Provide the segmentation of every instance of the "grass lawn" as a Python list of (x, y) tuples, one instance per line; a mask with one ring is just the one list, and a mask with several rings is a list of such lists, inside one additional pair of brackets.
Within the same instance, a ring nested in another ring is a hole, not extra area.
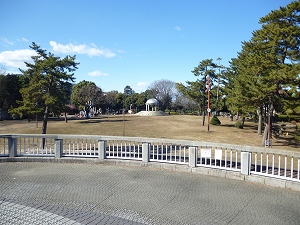
[[(237, 144), (255, 146), (262, 146), (262, 137), (257, 134), (257, 124), (253, 122), (245, 122), (245, 129), (238, 129), (233, 126), (236, 121), (230, 121), (229, 118), (219, 117), (222, 124), (218, 126), (210, 125), (210, 131), (207, 133), (207, 120), (205, 126), (201, 126), (202, 116), (175, 115), (167, 116), (146, 117), (126, 114), (125, 116), (121, 115), (111, 116), (105, 116), (89, 119), (69, 119), (67, 124), (63, 119), (50, 119), (48, 123), (47, 134), (82, 134), (114, 136), (148, 137), (155, 138), (165, 138), (181, 140), (192, 140), (214, 142)], [(38, 121), (38, 128), (35, 121), (28, 122), (27, 120), (6, 120), (0, 122), (0, 134), (41, 134), (42, 121)], [(280, 139), (273, 139), (273, 148), (287, 149), (292, 150), (299, 150), (300, 143), (295, 141), (290, 135)]]

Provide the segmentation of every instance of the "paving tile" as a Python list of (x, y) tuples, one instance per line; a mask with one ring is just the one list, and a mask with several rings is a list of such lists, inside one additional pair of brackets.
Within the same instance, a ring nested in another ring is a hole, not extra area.
[[(175, 225), (180, 224), (288, 224), (299, 224), (300, 206), (300, 192), (241, 181), (204, 175), (197, 173), (190, 173), (170, 171), (145, 167), (138, 168), (104, 164), (76, 163), (25, 162), (21, 163), (7, 162), (0, 164), (0, 224), (76, 224), (120, 224), (124, 225), (157, 224)], [(159, 168), (168, 167), (167, 165)]]

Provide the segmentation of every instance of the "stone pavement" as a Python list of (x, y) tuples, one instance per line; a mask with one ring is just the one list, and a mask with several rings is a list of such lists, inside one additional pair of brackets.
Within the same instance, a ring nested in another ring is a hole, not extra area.
[(176, 172), (139, 167), (114, 166), (99, 164), (19, 162), (0, 163), (0, 224), (131, 224), (135, 225), (142, 224), (278, 224), (300, 224), (300, 192), (284, 189), (254, 184), (248, 182), (190, 173)]

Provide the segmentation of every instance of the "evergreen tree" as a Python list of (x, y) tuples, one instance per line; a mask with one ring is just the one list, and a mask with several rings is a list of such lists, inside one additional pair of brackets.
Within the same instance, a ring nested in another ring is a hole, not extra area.
[(104, 104), (104, 95), (102, 89), (96, 86), (95, 82), (87, 81), (84, 80), (74, 85), (72, 90), (71, 99), (72, 104), (73, 104), (78, 108), (82, 110), (88, 103), (90, 101), (98, 108), (102, 107)]
[(46, 134), (48, 117), (50, 112), (58, 114), (65, 110), (65, 106), (70, 99), (72, 82), (75, 80), (73, 72), (76, 70), (79, 63), (75, 63), (76, 56), (67, 56), (62, 59), (53, 55), (52, 53), (48, 53), (33, 42), (30, 48), (36, 51), (37, 56), (32, 56), (33, 63), (25, 62), (27, 70), (20, 70), (25, 78), (23, 79), (28, 79), (28, 84), (23, 88), (20, 91), (22, 95), (23, 99), (20, 103), (19, 107), (10, 110), (11, 113), (17, 113), (21, 115), (25, 114), (30, 115), (34, 115), (39, 113), (43, 113), (44, 117), (43, 121), (42, 134)]
[(128, 84), (124, 89), (124, 93), (122, 93), (126, 96), (124, 97), (127, 97), (135, 93), (135, 92)]
[[(300, 38), (300, 26), (299, 28), (300, 18), (299, 14), (300, 6), (299, 0), (291, 3), (285, 7), (282, 7), (278, 10), (273, 11), (266, 16), (260, 19), (260, 23), (262, 24), (262, 28), (253, 32), (253, 36), (249, 42), (243, 42), (242, 51), (238, 54), (238, 58), (234, 60), (234, 71), (230, 86), (232, 90), (227, 89), (229, 93), (228, 99), (232, 106), (244, 112), (255, 111), (257, 108), (260, 114), (265, 107), (270, 114), (273, 109), (279, 110), (282, 107), (283, 99), (287, 97), (282, 93), (288, 93), (289, 90), (297, 90), (300, 81), (299, 76), (300, 69), (299, 66), (300, 54), (299, 50)], [(293, 100), (289, 97), (288, 101)], [(294, 101), (300, 100), (295, 98)]]
[(198, 110), (199, 114), (201, 110), (201, 106), (203, 103), (204, 88), (204, 83), (198, 79), (196, 79), (198, 80), (193, 82), (191, 81), (186, 81), (186, 85), (185, 85), (181, 83), (177, 83), (176, 86), (179, 92), (181, 93), (189, 99), (197, 103), (198, 107)]
[(7, 110), (18, 106), (17, 102), (23, 99), (20, 93), (20, 90), (22, 86), (22, 80), (21, 80), (19, 75), (12, 74), (2, 75), (0, 73), (0, 100), (2, 103), (2, 108)]
[(217, 66), (213, 61), (212, 59), (205, 59), (207, 60), (202, 60), (197, 67), (196, 66), (192, 72), (197, 77), (202, 76), (202, 80), (201, 77), (200, 79), (203, 83), (203, 88), (202, 86), (200, 91), (202, 95), (202, 102), (203, 100), (202, 109), (202, 126), (204, 126), (205, 122), (205, 111), (207, 96), (206, 98), (207, 92), (206, 83), (207, 77), (210, 77), (211, 82), (213, 83), (217, 77), (217, 76), (215, 73), (215, 69)]

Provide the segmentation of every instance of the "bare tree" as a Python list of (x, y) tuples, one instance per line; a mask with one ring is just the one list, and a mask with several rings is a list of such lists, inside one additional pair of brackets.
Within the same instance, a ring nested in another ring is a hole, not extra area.
[(176, 87), (176, 83), (172, 81), (163, 79), (161, 80), (155, 81), (149, 85), (148, 90), (149, 88), (149, 92), (148, 93), (153, 96), (149, 96), (155, 98), (160, 102), (161, 109), (164, 110), (170, 106), (172, 102), (172, 101), (175, 97), (177, 91)]

